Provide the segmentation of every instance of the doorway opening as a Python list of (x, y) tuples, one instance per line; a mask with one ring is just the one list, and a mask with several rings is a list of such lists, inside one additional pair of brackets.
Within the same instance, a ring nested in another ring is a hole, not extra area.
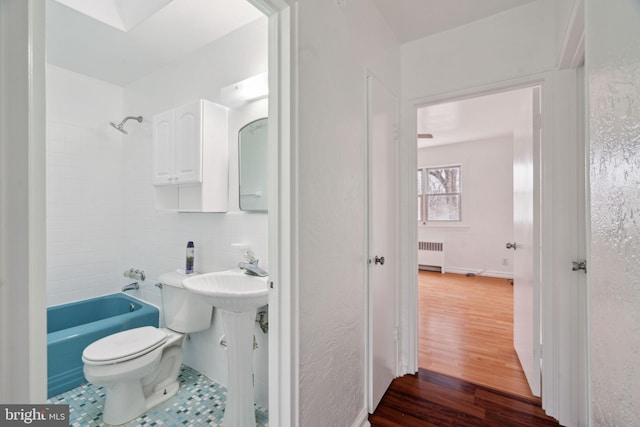
[[(119, 291), (126, 280), (121, 272), (132, 267), (145, 271), (134, 296), (162, 307), (161, 291), (154, 285), (162, 274), (183, 268), (186, 242), (195, 241), (195, 271), (204, 272), (235, 268), (245, 255), (233, 246), (250, 246), (267, 270), (272, 220), (262, 208), (248, 214), (240, 202), (238, 130), (254, 120), (269, 116), (269, 100), (264, 94), (261, 76), (268, 71), (271, 39), (266, 11), (271, 2), (261, 2), (261, 10), (246, 0), (175, 2), (155, 2), (162, 7), (137, 22), (126, 22), (133, 11), (124, 5), (120, 23), (72, 7), (79, 2), (49, 0), (46, 4), (47, 70), (47, 198), (48, 306)], [(184, 106), (194, 106), (193, 128), (187, 128), (180, 140), (188, 142), (164, 153), (167, 165), (173, 166), (173, 158), (190, 158), (202, 171), (185, 184), (157, 183), (152, 175), (154, 152), (154, 117), (167, 112), (173, 119)], [(218, 343), (222, 327), (215, 314), (210, 327), (184, 341), (182, 352), (184, 365), (224, 386), (229, 386), (225, 348)], [(262, 410), (257, 414), (259, 425), (268, 422), (269, 392), (278, 388), (269, 383), (270, 353), (274, 335), (257, 326), (252, 397)], [(221, 132), (207, 134), (213, 108), (228, 114), (213, 126)], [(208, 187), (215, 180), (211, 170), (224, 170), (224, 179), (230, 182), (216, 188)], [(113, 127), (108, 123), (131, 115), (136, 119)], [(213, 192), (223, 202), (218, 206), (209, 203)], [(209, 155), (214, 142), (220, 154), (214, 159)], [(269, 312), (262, 309), (261, 318), (264, 325)], [(266, 167), (266, 155), (258, 157)], [(263, 185), (272, 178), (263, 176)], [(162, 313), (159, 326), (165, 326)]]
[[(529, 166), (540, 160), (535, 153), (539, 148), (539, 103), (532, 107), (532, 98), (539, 87), (526, 87), (484, 95), (417, 107), (418, 224), (417, 228), (418, 246), (418, 367), (528, 398), (534, 398), (514, 347), (514, 279), (518, 263), (522, 266), (522, 255), (513, 249), (515, 227), (514, 206), (521, 204), (521, 189), (528, 189), (530, 230), (533, 231), (536, 211), (534, 166), (527, 170), (530, 181), (523, 186), (518, 157), (523, 132), (538, 130), (538, 143), (533, 144)], [(531, 253), (524, 256), (528, 265), (533, 265), (535, 255)], [(529, 323), (539, 323), (539, 316), (528, 313)]]

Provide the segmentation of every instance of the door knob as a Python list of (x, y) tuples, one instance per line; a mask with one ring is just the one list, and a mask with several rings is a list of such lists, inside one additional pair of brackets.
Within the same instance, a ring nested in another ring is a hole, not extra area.
[(509, 242), (505, 244), (507, 249), (511, 249), (515, 250), (516, 248), (516, 244), (514, 241), (513, 243)]
[(385, 260), (384, 256), (381, 257), (375, 256), (374, 261), (375, 265), (376, 264), (384, 265)]

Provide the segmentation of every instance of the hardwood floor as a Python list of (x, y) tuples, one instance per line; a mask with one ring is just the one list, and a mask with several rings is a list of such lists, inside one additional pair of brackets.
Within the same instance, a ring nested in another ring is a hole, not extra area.
[(383, 397), (374, 414), (369, 416), (369, 421), (372, 427), (409, 427), (446, 426), (491, 427), (514, 426), (559, 426), (556, 421), (546, 416), (536, 401), (523, 397), (511, 395), (440, 374), (421, 369), (417, 375), (408, 375), (395, 379)]
[(419, 271), (419, 367), (437, 372), (470, 382), (532, 399), (536, 399), (531, 393), (513, 346), (513, 288), (508, 280), (480, 276), (468, 277), (464, 275)]
[(434, 273), (421, 271), (419, 276), (419, 372), (415, 375), (408, 375), (394, 380), (369, 420), (373, 427), (472, 426), (558, 426), (557, 420), (546, 416), (540, 405), (540, 400), (531, 394), (513, 347), (513, 288), (508, 280), (482, 277)]

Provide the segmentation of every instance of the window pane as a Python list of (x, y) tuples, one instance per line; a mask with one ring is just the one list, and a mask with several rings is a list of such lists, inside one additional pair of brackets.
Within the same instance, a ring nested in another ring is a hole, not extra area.
[(417, 172), (417, 189), (418, 195), (422, 194), (423, 192), (422, 177), (422, 173), (423, 171), (419, 169)]
[(460, 167), (456, 166), (457, 167), (428, 169), (427, 190), (429, 194), (456, 193), (460, 193)]
[(459, 206), (460, 196), (458, 195), (446, 195), (440, 196), (438, 195), (428, 196), (427, 203), (428, 203), (427, 216), (429, 221), (460, 221), (460, 211)]

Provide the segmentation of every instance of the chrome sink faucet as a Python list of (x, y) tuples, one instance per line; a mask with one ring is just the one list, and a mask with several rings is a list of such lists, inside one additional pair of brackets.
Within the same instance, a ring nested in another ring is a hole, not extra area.
[(255, 256), (252, 251), (249, 250), (245, 252), (245, 256), (246, 262), (241, 262), (238, 264), (239, 268), (243, 269), (247, 275), (252, 275), (262, 277), (268, 276), (268, 274), (265, 270), (258, 266), (259, 260)]

